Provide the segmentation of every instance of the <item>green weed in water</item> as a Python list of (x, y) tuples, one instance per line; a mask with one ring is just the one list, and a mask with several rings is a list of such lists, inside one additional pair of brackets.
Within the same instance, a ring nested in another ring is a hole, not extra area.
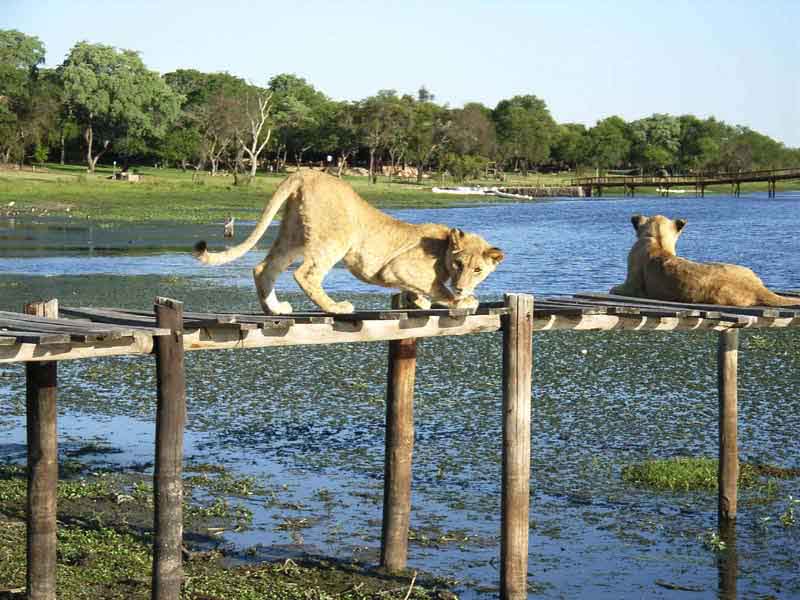
[[(642, 463), (627, 466), (622, 469), (622, 477), (624, 481), (635, 485), (654, 488), (659, 490), (682, 491), (709, 489), (717, 489), (718, 460), (709, 458), (677, 457), (676, 458), (648, 460)], [(757, 465), (742, 463), (740, 467), (738, 482), (740, 487), (763, 487), (767, 489), (774, 489), (767, 478), (791, 478), (800, 476), (800, 469), (784, 469), (769, 465)]]

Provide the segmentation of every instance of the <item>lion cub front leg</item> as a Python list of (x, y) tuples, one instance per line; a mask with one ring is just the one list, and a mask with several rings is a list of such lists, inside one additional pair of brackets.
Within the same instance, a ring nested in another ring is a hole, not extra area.
[(347, 314), (355, 312), (352, 303), (346, 301), (340, 302), (336, 302), (328, 296), (322, 287), (322, 282), (324, 277), (333, 265), (328, 266), (319, 264), (312, 259), (307, 258), (296, 271), (294, 275), (297, 282), (303, 290), (313, 302), (319, 306), (322, 311), (337, 314)]

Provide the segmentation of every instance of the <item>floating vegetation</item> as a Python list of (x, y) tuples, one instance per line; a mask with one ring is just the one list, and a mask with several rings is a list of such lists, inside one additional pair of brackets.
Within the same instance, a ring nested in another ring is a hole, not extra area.
[[(717, 489), (718, 460), (709, 458), (676, 457), (665, 459), (655, 459), (622, 468), (622, 479), (631, 484), (663, 490), (677, 491), (706, 490)], [(738, 482), (742, 488), (767, 486), (766, 478), (787, 479), (800, 477), (800, 469), (784, 468), (768, 465), (741, 463)]]

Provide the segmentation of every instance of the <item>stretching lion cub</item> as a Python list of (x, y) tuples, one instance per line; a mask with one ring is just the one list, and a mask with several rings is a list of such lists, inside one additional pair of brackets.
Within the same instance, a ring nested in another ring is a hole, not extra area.
[(687, 221), (683, 219), (672, 220), (660, 215), (649, 217), (635, 215), (630, 219), (638, 236), (628, 256), (628, 271), (625, 283), (611, 289), (610, 293), (619, 295), (643, 297), (674, 302), (736, 306), (784, 306), (800, 304), (800, 300), (777, 295), (765, 287), (760, 278), (748, 268), (736, 265), (719, 263), (698, 263), (676, 256), (675, 244)]
[(480, 236), (436, 224), (415, 225), (398, 220), (378, 210), (359, 197), (350, 185), (318, 171), (299, 171), (283, 181), (265, 207), (260, 219), (245, 241), (223, 252), (208, 252), (205, 241), (196, 243), (194, 254), (203, 263), (214, 265), (226, 263), (240, 257), (256, 245), (281, 207), (286, 204), (279, 233), (266, 258), (253, 269), (258, 298), (266, 314), (289, 314), (292, 310), (290, 303), (278, 301), (274, 288), (277, 277), (297, 259), (302, 257), (303, 261), (294, 274), (295, 279), (311, 300), (326, 313), (350, 313), (354, 310), (351, 302), (334, 302), (322, 288), (323, 277), (341, 260), (358, 279), (371, 284), (404, 290), (419, 308), (429, 308), (433, 302), (451, 307), (474, 308), (479, 304), (472, 292), (505, 257), (502, 251), (490, 245)]

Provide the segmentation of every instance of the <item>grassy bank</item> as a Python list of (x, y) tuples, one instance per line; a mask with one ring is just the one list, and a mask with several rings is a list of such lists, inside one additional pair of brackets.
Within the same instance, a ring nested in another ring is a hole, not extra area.
[[(260, 174), (247, 185), (235, 185), (232, 177), (202, 175), (193, 177), (193, 172), (171, 169), (137, 168), (144, 178), (140, 183), (132, 183), (110, 180), (111, 168), (99, 167), (96, 174), (88, 174), (82, 165), (49, 165), (44, 169), (16, 171), (0, 169), (0, 215), (67, 216), (74, 219), (90, 219), (94, 221), (122, 222), (169, 221), (188, 223), (204, 223), (219, 222), (230, 214), (239, 219), (256, 219), (266, 201), (286, 175)], [(441, 195), (430, 192), (433, 185), (455, 185), (451, 179), (427, 179), (422, 182), (382, 179), (371, 185), (365, 177), (346, 177), (348, 181), (361, 196), (380, 208), (431, 208), (505, 200), (490, 197)], [(567, 184), (571, 178), (571, 173), (545, 175), (512, 176), (502, 183), (492, 180), (481, 180), (470, 183), (490, 186), (524, 187)], [(766, 192), (766, 184), (742, 184), (742, 193)], [(712, 186), (706, 189), (707, 194), (729, 194), (730, 186)], [(656, 195), (656, 189), (642, 188), (639, 192), (645, 195)], [(606, 190), (606, 196), (621, 195), (621, 189)]]
[[(0, 171), (0, 214), (68, 215), (73, 218), (103, 221), (171, 221), (201, 223), (218, 221), (230, 214), (240, 219), (255, 219), (266, 201), (286, 175), (260, 175), (245, 186), (236, 186), (232, 177), (203, 175), (192, 178), (192, 172), (173, 169), (138, 168), (144, 179), (139, 183), (130, 183), (110, 180), (111, 168), (98, 168), (97, 174), (89, 174), (80, 166), (48, 165), (46, 170)], [(370, 184), (365, 177), (347, 177), (347, 181), (368, 201), (382, 208), (397, 208), (444, 207), (467, 202), (486, 202), (488, 198), (477, 196), (467, 197), (432, 194), (430, 186), (442, 184), (441, 180), (425, 180), (420, 186), (413, 182), (391, 182), (384, 178), (376, 184)], [(562, 182), (566, 176), (554, 175), (533, 175), (514, 179), (509, 185), (534, 185)], [(488, 186), (496, 182), (485, 181)]]

